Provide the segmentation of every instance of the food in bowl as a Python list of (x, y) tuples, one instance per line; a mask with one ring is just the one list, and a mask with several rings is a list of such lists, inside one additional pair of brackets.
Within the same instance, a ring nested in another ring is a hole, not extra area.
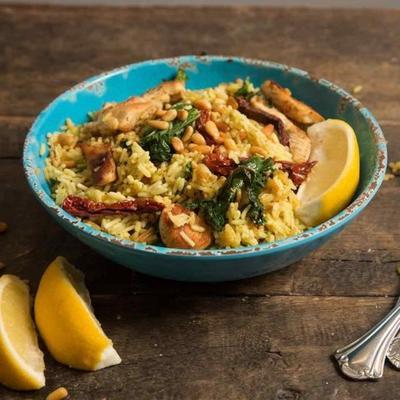
[[(147, 243), (163, 242), (167, 247), (184, 249), (229, 248), (254, 245), (286, 238), (302, 232), (322, 218), (306, 218), (319, 208), (304, 194), (315, 170), (326, 171), (322, 164), (329, 162), (317, 150), (325, 147), (311, 141), (306, 129), (318, 132), (333, 125), (309, 106), (294, 98), (289, 90), (268, 79), (258, 89), (247, 79), (198, 90), (185, 89), (186, 76), (183, 70), (179, 70), (174, 80), (164, 82), (140, 96), (132, 97), (122, 103), (106, 103), (102, 109), (92, 113), (88, 122), (76, 126), (68, 119), (61, 132), (48, 135), (49, 155), (46, 161), (45, 175), (56, 203), (65, 210), (93, 227), (123, 239)], [(342, 209), (350, 201), (358, 182), (358, 157), (352, 156), (351, 184), (346, 186), (346, 196), (338, 203)], [(341, 210), (334, 207), (327, 211), (317, 213), (318, 217), (329, 218)], [(354, 151), (357, 142), (351, 128), (346, 124), (345, 140), (352, 135)], [(313, 200), (322, 194), (309, 184)], [(330, 174), (325, 194), (337, 176)], [(297, 193), (302, 193), (308, 202), (304, 208)], [(319, 172), (316, 181), (324, 179), (325, 175)], [(336, 202), (334, 196), (330, 195), (329, 202)], [(337, 132), (330, 129), (331, 136)]]

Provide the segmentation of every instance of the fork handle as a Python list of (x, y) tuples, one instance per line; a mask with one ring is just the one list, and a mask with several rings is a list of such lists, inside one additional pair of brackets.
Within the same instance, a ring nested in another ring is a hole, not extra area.
[(386, 316), (371, 329), (361, 337), (352, 343), (344, 347), (337, 350), (334, 355), (338, 363), (340, 368), (344, 374), (353, 379), (361, 380), (368, 379), (377, 379), (382, 378), (385, 360), (389, 347), (393, 339), (400, 327), (400, 304), (394, 307)]

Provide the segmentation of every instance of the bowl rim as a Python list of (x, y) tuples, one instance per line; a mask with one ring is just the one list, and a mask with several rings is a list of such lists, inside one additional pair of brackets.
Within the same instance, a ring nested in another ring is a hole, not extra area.
[[(309, 243), (316, 239), (320, 239), (342, 227), (362, 211), (373, 198), (383, 181), (387, 166), (387, 146), (382, 130), (374, 116), (357, 99), (340, 87), (323, 78), (317, 79), (304, 70), (275, 62), (242, 57), (211, 55), (201, 56), (188, 55), (178, 57), (155, 59), (129, 64), (98, 74), (86, 79), (60, 94), (43, 109), (34, 121), (25, 139), (23, 151), (23, 166), (26, 178), (31, 189), (44, 208), (60, 222), (64, 222), (79, 230), (83, 236), (92, 238), (124, 249), (139, 252), (174, 256), (193, 257), (221, 258), (240, 257), (245, 258), (260, 255), (273, 253)], [(253, 246), (244, 246), (236, 248), (198, 250), (170, 248), (131, 241), (118, 238), (112, 235), (95, 229), (64, 211), (43, 189), (39, 181), (34, 160), (35, 156), (32, 149), (36, 132), (40, 127), (49, 111), (60, 101), (109, 77), (123, 73), (139, 67), (157, 64), (167, 64), (173, 66), (194, 63), (208, 63), (214, 61), (235, 62), (282, 70), (312, 80), (334, 92), (338, 93), (340, 97), (358, 110), (366, 120), (373, 134), (377, 149), (377, 155), (372, 176), (367, 183), (365, 188), (346, 208), (324, 223), (298, 234), (285, 239), (260, 244)]]

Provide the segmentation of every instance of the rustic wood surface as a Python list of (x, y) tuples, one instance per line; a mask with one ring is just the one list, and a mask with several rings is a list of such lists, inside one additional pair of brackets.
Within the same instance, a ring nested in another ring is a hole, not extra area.
[(398, 399), (400, 373), (387, 366), (384, 378), (377, 382), (352, 382), (339, 375), (330, 356), (336, 348), (356, 338), (390, 309), (400, 291), (399, 278), (395, 270), (400, 264), (399, 179), (386, 182), (372, 203), (363, 214), (337, 237), (302, 261), (284, 270), (262, 277), (240, 282), (220, 284), (184, 284), (150, 278), (127, 270), (102, 258), (63, 231), (37, 203), (27, 188), (21, 166), (21, 150), (25, 134), (35, 115), (55, 96), (73, 84), (93, 74), (121, 65), (145, 59), (195, 53), (237, 55), (272, 60), (303, 68), (318, 77), (325, 77), (350, 91), (358, 84), (364, 88), (357, 96), (376, 115), (385, 131), (391, 160), (400, 159), (400, 104), (400, 11), (276, 9), (250, 8), (61, 8), (38, 6), (0, 6), (0, 220), (8, 221), (9, 231), (0, 237), (0, 260), (6, 264), (5, 273), (13, 273), (30, 280), (33, 292), (44, 269), (56, 255), (64, 255), (85, 272), (97, 315), (123, 358), (122, 365), (94, 373), (81, 373), (58, 364), (46, 355), (47, 387), (39, 392), (23, 394), (0, 388), (0, 399), (44, 399), (48, 392), (61, 385), (68, 387), (72, 399), (86, 400), (115, 399), (164, 399), (363, 400)]

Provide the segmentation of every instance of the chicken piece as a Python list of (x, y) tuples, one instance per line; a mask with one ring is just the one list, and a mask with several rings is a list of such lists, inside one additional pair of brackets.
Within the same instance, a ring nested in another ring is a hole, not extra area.
[(278, 138), (281, 144), (285, 146), (289, 145), (289, 140), (288, 135), (284, 126), (281, 120), (274, 115), (268, 112), (263, 108), (256, 107), (250, 102), (246, 99), (242, 97), (237, 97), (238, 106), (238, 110), (249, 118), (254, 120), (264, 125), (272, 124), (276, 130)]
[(116, 134), (120, 132), (127, 132), (134, 129), (138, 121), (150, 118), (158, 111), (163, 108), (163, 104), (171, 101), (175, 101), (180, 99), (185, 88), (183, 81), (168, 81), (161, 84), (155, 88), (147, 92), (141, 96), (132, 97), (122, 103), (109, 104), (96, 114), (94, 120), (85, 125), (85, 131), (91, 134), (107, 136)]
[(298, 123), (308, 125), (323, 121), (324, 119), (322, 116), (309, 106), (298, 100), (293, 97), (290, 90), (281, 86), (277, 83), (273, 81), (268, 80), (263, 83), (261, 89), (263, 93), (272, 103), (276, 107), (288, 117)]
[(198, 250), (207, 248), (212, 243), (212, 233), (211, 229), (200, 216), (178, 204), (173, 204), (172, 206), (164, 208), (161, 214), (159, 225), (160, 235), (163, 242), (168, 248), (198, 249)]
[(82, 143), (80, 146), (84, 156), (87, 161), (91, 171), (94, 184), (101, 186), (104, 186), (115, 181), (117, 179), (117, 175), (116, 166), (112, 154), (111, 146), (109, 144), (97, 143)]
[(299, 128), (282, 113), (275, 108), (267, 106), (263, 100), (259, 97), (256, 96), (251, 99), (251, 103), (256, 107), (275, 116), (281, 120), (283, 124), (285, 130), (289, 138), (289, 148), (295, 163), (302, 163), (308, 161), (310, 155), (311, 149), (311, 141), (306, 132)]

